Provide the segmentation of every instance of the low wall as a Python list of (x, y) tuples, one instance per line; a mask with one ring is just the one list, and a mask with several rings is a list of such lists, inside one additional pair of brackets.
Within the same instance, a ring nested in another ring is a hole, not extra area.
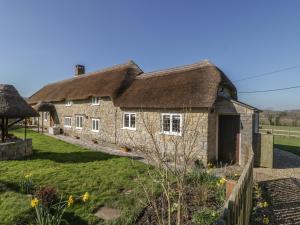
[(1, 143), (0, 146), (0, 160), (10, 160), (21, 159), (26, 156), (28, 156), (32, 154), (32, 139), (28, 139), (25, 141), (21, 139), (18, 139), (18, 140), (11, 142)]

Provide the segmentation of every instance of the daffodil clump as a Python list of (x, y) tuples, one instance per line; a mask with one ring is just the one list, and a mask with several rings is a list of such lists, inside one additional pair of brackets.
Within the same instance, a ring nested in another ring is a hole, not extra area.
[(36, 197), (32, 198), (30, 203), (31, 207), (35, 209), (36, 215), (36, 223), (37, 225), (60, 224), (64, 213), (66, 209), (72, 207), (75, 203), (79, 201), (86, 202), (90, 199), (90, 194), (86, 191), (82, 196), (75, 198), (71, 195), (68, 196), (67, 200), (63, 200), (62, 197), (59, 202), (52, 205), (48, 206), (43, 205), (41, 201), (37, 198)]
[(225, 185), (227, 180), (225, 179), (227, 178), (223, 177), (219, 180), (218, 179), (217, 186), (224, 186)]
[(29, 174), (25, 174), (21, 179), (20, 184), (20, 189), (21, 193), (28, 194), (32, 193), (32, 192), (34, 188), (34, 184), (32, 178), (32, 173), (27, 173)]

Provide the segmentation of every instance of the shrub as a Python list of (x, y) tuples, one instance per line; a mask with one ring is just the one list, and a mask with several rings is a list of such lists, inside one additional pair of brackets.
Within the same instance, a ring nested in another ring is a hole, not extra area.
[(211, 209), (207, 208), (203, 208), (203, 210), (199, 212), (197, 212), (193, 215), (192, 220), (195, 223), (201, 225), (213, 225), (217, 220), (219, 216), (219, 214), (215, 211)]
[(58, 202), (58, 198), (56, 189), (53, 187), (41, 187), (35, 192), (34, 196), (41, 201), (41, 204), (48, 208), (49, 208), (54, 204)]

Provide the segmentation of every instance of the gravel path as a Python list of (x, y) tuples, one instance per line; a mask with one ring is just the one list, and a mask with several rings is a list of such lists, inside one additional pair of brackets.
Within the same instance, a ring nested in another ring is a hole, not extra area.
[(276, 222), (271, 224), (299, 225), (300, 225), (300, 157), (294, 154), (284, 151), (275, 148), (274, 153), (274, 169), (266, 168), (254, 168), (254, 178), (259, 185), (264, 189), (267, 194), (271, 215), (268, 216), (274, 217)]

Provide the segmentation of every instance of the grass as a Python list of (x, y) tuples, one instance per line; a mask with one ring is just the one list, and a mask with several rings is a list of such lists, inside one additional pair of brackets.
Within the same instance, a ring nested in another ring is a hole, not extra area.
[[(115, 156), (93, 151), (77, 146), (31, 131), (28, 131), (28, 137), (33, 139), (33, 146), (34, 152), (32, 156), (25, 160), (0, 161), (0, 224), (6, 225), (13, 224), (19, 218), (28, 216), (32, 211), (30, 207), (30, 197), (20, 193), (18, 185), (21, 179), (28, 173), (32, 173), (32, 178), (36, 186), (53, 186), (58, 189), (59, 193), (66, 197), (71, 194), (75, 196), (81, 195), (86, 191), (90, 193), (92, 199), (86, 204), (80, 204), (68, 209), (68, 218), (71, 224), (106, 224), (94, 216), (95, 210), (101, 206), (105, 206), (117, 208), (122, 211), (122, 216), (117, 220), (109, 224), (132, 224), (142, 209), (142, 203), (136, 199), (143, 200), (142, 196), (143, 192), (141, 188), (137, 183), (137, 173), (144, 175), (144, 183), (147, 184), (147, 166), (139, 162), (134, 162), (128, 158)], [(13, 133), (18, 136), (23, 136), (23, 130), (17, 130)]]
[(275, 136), (274, 139), (274, 147), (291, 152), (299, 156), (300, 156), (300, 138), (291, 138), (279, 136)]
[[(299, 156), (300, 156), (300, 138), (293, 137), (275, 136), (274, 137), (274, 147), (291, 152)], [(265, 125), (261, 125), (263, 129), (264, 128), (281, 130), (300, 131), (300, 127), (282, 126), (275, 126)], [(297, 135), (299, 135), (298, 133)]]
[(284, 126), (280, 126), (264, 125), (259, 125), (263, 128), (266, 129), (270, 129), (283, 130), (298, 131), (300, 131), (300, 127)]

